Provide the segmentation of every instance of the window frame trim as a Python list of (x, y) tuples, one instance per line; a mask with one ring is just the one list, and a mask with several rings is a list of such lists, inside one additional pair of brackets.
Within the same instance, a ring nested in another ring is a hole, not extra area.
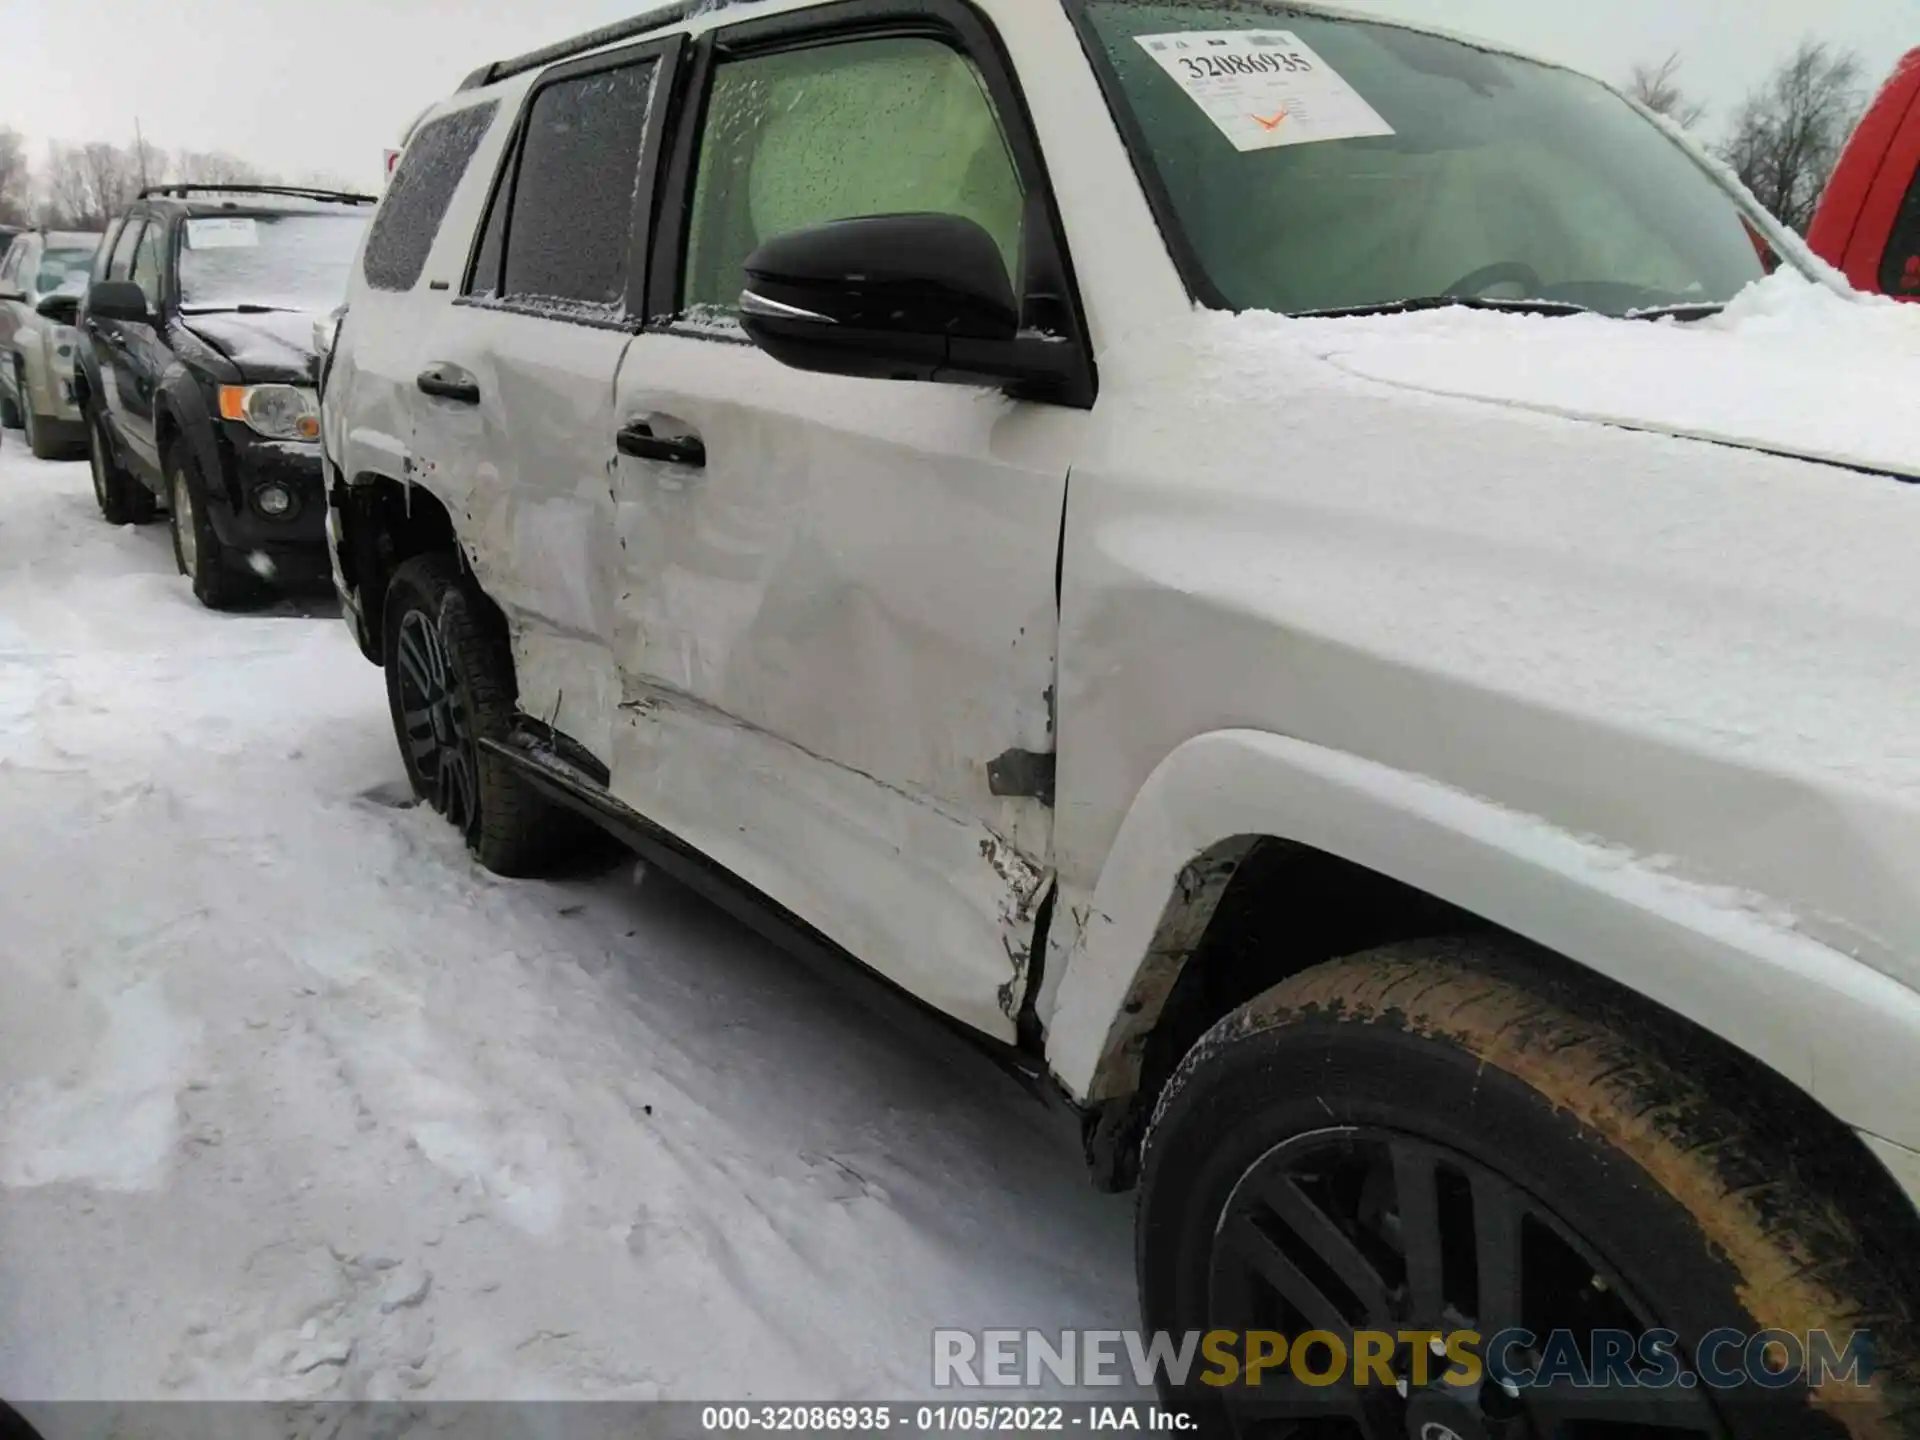
[[(652, 235), (661, 157), (676, 97), (672, 94), (687, 40), (686, 32), (678, 32), (548, 67), (521, 98), (471, 238), (455, 306), (524, 315), (587, 327), (637, 333), (644, 327), (643, 300), (648, 288), (647, 261), (653, 252)], [(555, 296), (541, 304), (500, 295), (485, 296), (472, 293), (478, 264), (497, 205), (504, 205), (497, 284), (503, 283), (512, 234), (512, 213), (532, 109), (548, 87), (592, 74), (627, 68), (646, 63), (656, 67), (637, 167), (629, 234), (626, 282), (619, 315), (570, 309)]]
[(745, 338), (685, 324), (680, 303), (701, 145), (716, 67), (731, 61), (861, 40), (919, 36), (947, 43), (973, 64), (986, 88), (1031, 207), (1038, 201), (1043, 224), (1027, 224), (1025, 274), (1014, 279), (1022, 307), (1043, 299), (1057, 306), (1076, 355), (1076, 375), (1053, 400), (1070, 408), (1091, 409), (1098, 394), (1098, 378), (1084, 306), (1056, 194), (1018, 72), (995, 26), (968, 0), (835, 0), (829, 3), (716, 27), (695, 41), (684, 93), (675, 108), (672, 152), (658, 186), (656, 226), (650, 263), (646, 330), (716, 343), (752, 344)]

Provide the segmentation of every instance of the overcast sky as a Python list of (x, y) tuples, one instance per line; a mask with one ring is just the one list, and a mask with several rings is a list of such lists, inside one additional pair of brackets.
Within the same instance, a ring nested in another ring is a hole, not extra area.
[[(647, 8), (644, 0), (331, 0), (303, 6), (288, 0), (0, 0), (0, 125), (27, 133), (38, 157), (46, 140), (131, 139), (137, 116), (148, 141), (168, 149), (225, 150), (290, 177), (324, 171), (361, 185), (378, 183), (382, 150), (394, 144), (410, 120), (478, 65)], [(1876, 86), (1906, 49), (1920, 45), (1920, 0), (1517, 0), (1348, 0), (1358, 8), (1488, 36), (1620, 81), (1635, 62), (1682, 52), (1684, 86), (1711, 107), (1710, 131), (1783, 54), (1808, 32), (1860, 51)]]

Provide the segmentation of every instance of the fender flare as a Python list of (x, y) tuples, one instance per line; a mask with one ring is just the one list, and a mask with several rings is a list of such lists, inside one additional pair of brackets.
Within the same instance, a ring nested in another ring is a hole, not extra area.
[(1065, 964), (1048, 1021), (1048, 1058), (1055, 1075), (1077, 1101), (1100, 1102), (1129, 1093), (1139, 1034), (1155, 1019), (1133, 1003), (1137, 985), (1171, 985), (1150, 974), (1162, 921), (1179, 909), (1179, 884), (1195, 863), (1257, 835), (1307, 845), (1399, 881), (1533, 941), (1660, 1004), (1750, 1054), (1854, 1127), (1920, 1149), (1920, 1114), (1909, 1101), (1920, 1089), (1920, 993), (1851, 956), (1592, 840), (1419, 776), (1266, 731), (1228, 730), (1198, 736), (1172, 751), (1140, 789), (1106, 861)]
[(234, 478), (222, 462), (217, 431), (198, 381), (184, 366), (174, 365), (163, 377), (158, 398), (171, 418), (173, 428), (190, 448), (209, 484), (209, 498), (231, 510), (239, 504), (239, 498), (234, 492)]

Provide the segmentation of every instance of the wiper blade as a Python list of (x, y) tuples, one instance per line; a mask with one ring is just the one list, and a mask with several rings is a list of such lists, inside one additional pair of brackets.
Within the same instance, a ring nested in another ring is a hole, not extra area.
[(187, 315), (198, 315), (228, 313), (247, 314), (292, 313), (287, 307), (269, 306), (249, 302), (235, 305), (207, 306), (180, 306), (180, 313)]
[(1669, 318), (1684, 321), (1708, 318), (1721, 314), (1725, 308), (1724, 304), (1707, 302), (1684, 302), (1672, 304), (1646, 307), (1638, 307), (1628, 310), (1624, 318), (1636, 320), (1654, 320)]
[(1293, 318), (1339, 318), (1402, 313), (1456, 307), (1497, 311), (1507, 313), (1559, 316), (1596, 313), (1588, 307), (1570, 302), (1535, 299), (1498, 299), (1485, 297), (1439, 295), (1293, 313)]

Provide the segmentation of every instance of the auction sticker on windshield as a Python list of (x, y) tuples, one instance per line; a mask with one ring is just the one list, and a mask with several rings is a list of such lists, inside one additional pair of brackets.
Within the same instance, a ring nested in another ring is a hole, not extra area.
[(1240, 151), (1246, 152), (1329, 140), (1393, 135), (1394, 131), (1372, 106), (1314, 51), (1290, 32), (1274, 30), (1240, 30), (1221, 32), (1189, 32), (1135, 37)]
[(186, 223), (186, 237), (188, 248), (196, 250), (206, 250), (220, 248), (250, 248), (259, 245), (256, 223), (251, 217), (213, 217), (188, 219)]

